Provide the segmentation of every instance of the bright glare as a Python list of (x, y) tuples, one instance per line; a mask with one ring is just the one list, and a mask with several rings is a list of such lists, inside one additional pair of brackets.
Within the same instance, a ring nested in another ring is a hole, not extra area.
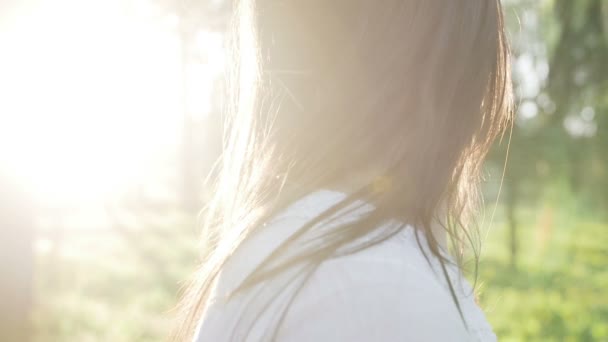
[(200, 35), (199, 42), (210, 57), (205, 61), (182, 68), (181, 42), (176, 28), (180, 19), (163, 11), (146, 1), (108, 0), (53, 0), (20, 9), (0, 25), (0, 167), (10, 171), (40, 197), (51, 203), (76, 203), (102, 200), (118, 194), (147, 177), (162, 164), (174, 163), (184, 111), (195, 116), (204, 116), (209, 110), (211, 84), (221, 67), (221, 39), (210, 33)]

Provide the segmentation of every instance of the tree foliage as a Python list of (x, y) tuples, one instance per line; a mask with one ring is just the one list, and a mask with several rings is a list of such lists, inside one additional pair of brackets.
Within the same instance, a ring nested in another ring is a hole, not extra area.
[[(556, 189), (565, 189), (568, 195), (589, 205), (586, 210), (600, 214), (608, 209), (608, 187), (607, 178), (608, 152), (608, 68), (608, 2), (601, 0), (581, 0), (528, 1), (522, 0), (510, 2), (507, 11), (512, 35), (514, 74), (518, 107), (511, 143), (506, 175), (506, 190), (517, 194), (516, 204), (529, 199), (536, 200), (539, 196), (549, 201), (556, 201)], [(491, 162), (498, 164), (504, 162), (507, 144), (501, 144), (491, 156)]]

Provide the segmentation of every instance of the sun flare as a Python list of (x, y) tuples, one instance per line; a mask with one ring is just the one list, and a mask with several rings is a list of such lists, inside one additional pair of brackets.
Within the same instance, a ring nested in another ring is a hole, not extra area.
[(212, 34), (201, 34), (197, 42), (214, 58), (188, 67), (189, 76), (184, 73), (179, 37), (176, 28), (180, 20), (174, 15), (163, 13), (152, 3), (145, 1), (91, 1), (59, 0), (19, 8), (0, 24), (0, 130), (1, 166), (27, 185), (38, 196), (52, 203), (98, 201), (117, 194), (150, 174), (160, 161), (171, 160), (178, 144), (183, 114), (186, 110), (193, 115), (204, 115), (208, 111), (211, 85), (221, 66), (221, 42)]

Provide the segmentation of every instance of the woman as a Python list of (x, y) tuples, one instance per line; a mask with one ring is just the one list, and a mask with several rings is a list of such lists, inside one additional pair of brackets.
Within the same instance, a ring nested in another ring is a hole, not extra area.
[(472, 215), (477, 197), (476, 186), (482, 161), (495, 138), (510, 121), (511, 92), (508, 52), (500, 0), (239, 0), (235, 12), (233, 99), (223, 157), (205, 231), (205, 259), (184, 301), (184, 321), (177, 329), (177, 340), (216, 341), (484, 341), (496, 339), (460, 272), (464, 247), (475, 243)]

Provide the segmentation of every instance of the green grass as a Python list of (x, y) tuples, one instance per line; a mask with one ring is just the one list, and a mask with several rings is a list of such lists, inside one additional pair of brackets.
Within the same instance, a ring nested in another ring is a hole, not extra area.
[[(181, 281), (187, 277), (196, 262), (194, 234), (188, 235), (188, 241), (184, 232), (176, 232), (172, 236), (168, 226), (161, 236), (147, 234), (145, 230), (138, 233), (137, 243), (142, 245), (137, 249), (120, 236), (110, 230), (92, 234), (67, 236), (61, 248), (54, 253), (39, 254), (36, 281), (36, 307), (34, 311), (35, 341), (111, 341), (116, 342), (165, 341), (171, 325), (172, 311), (176, 304)], [(153, 262), (149, 259), (151, 255), (155, 256)]]
[[(171, 324), (170, 310), (174, 307), (179, 284), (191, 271), (195, 261), (195, 231), (176, 230), (175, 226), (192, 224), (183, 222), (163, 229), (161, 235), (142, 230), (137, 235), (138, 250), (111, 230), (102, 233), (70, 235), (65, 238), (61, 247), (50, 253), (39, 253), (36, 283), (36, 306), (34, 315), (35, 341), (116, 341), (164, 341)], [(485, 241), (479, 277), (480, 302), (501, 341), (608, 341), (608, 224), (578, 219), (566, 212), (556, 211), (543, 221), (543, 210), (530, 210), (519, 214), (522, 222), (519, 234), (521, 244), (517, 270), (509, 265), (508, 234), (505, 224), (498, 219)], [(153, 252), (156, 260), (149, 260), (148, 252)]]
[(508, 231), (504, 224), (497, 225), (486, 242), (479, 278), (482, 283), (480, 297), (482, 306), (501, 341), (608, 341), (608, 224), (571, 220), (560, 220), (550, 226), (541, 223), (520, 225), (519, 237), (521, 244), (516, 270), (511, 267), (508, 256)]

